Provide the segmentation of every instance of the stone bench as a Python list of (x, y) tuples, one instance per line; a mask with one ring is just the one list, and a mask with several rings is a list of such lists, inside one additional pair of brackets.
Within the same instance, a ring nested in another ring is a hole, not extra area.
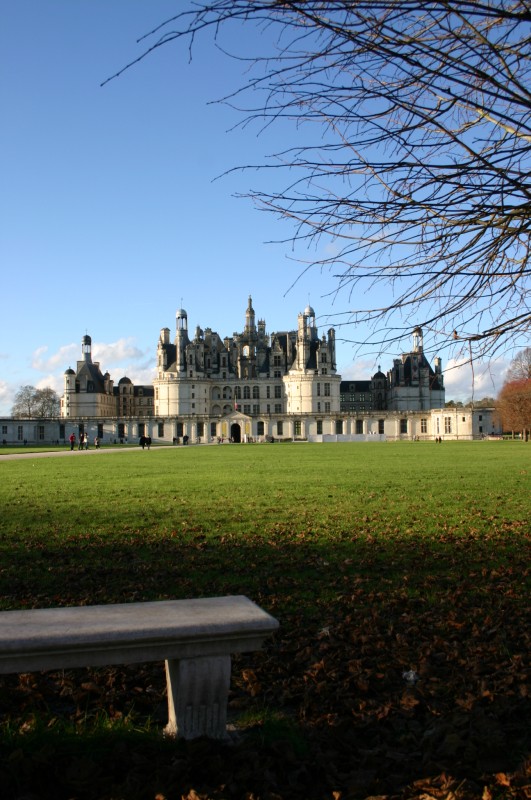
[(24, 672), (158, 661), (165, 661), (168, 699), (168, 723), (166, 734), (190, 739), (202, 736), (219, 739), (226, 738), (227, 702), (230, 682), (231, 654), (259, 649), (265, 639), (279, 627), (276, 620), (243, 595), (223, 597), (110, 605), (5, 611), (0, 613), (0, 673)]

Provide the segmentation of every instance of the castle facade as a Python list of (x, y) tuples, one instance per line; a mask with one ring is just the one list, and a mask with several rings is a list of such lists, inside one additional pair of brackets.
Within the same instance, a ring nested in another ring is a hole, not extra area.
[[(298, 315), (297, 328), (268, 334), (265, 319), (257, 319), (249, 296), (242, 332), (223, 337), (211, 329), (196, 327), (193, 336), (189, 333), (187, 312), (183, 309), (177, 310), (174, 336), (168, 327), (161, 330), (157, 347), (155, 377), (151, 385), (136, 386), (125, 376), (115, 385), (108, 372), (102, 373), (99, 362), (92, 362), (90, 335), (83, 336), (81, 357), (75, 369), (68, 368), (64, 375), (64, 393), (61, 399), (61, 418), (81, 426), (90, 420), (103, 432), (107, 420), (120, 440), (149, 434), (155, 439), (179, 441), (185, 437), (192, 441), (285, 439), (309, 439), (328, 436), (353, 437), (379, 435), (406, 436), (427, 434), (428, 411), (444, 408), (444, 385), (440, 359), (435, 359), (433, 369), (423, 352), (422, 331), (418, 327), (413, 333), (412, 350), (396, 359), (386, 375), (378, 369), (370, 380), (343, 380), (337, 371), (335, 333), (332, 327), (319, 336), (315, 312), (310, 305)], [(412, 414), (424, 414), (415, 434), (407, 416)]]

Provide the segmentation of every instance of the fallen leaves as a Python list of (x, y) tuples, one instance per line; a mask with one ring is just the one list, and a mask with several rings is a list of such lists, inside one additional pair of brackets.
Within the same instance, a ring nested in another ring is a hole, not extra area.
[[(26, 735), (3, 741), (0, 778), (5, 800), (32, 793), (41, 800), (72, 797), (81, 800), (221, 800), (354, 800), (379, 797), (383, 800), (530, 800), (529, 753), (529, 612), (525, 590), (529, 574), (529, 554), (521, 533), (518, 547), (509, 539), (464, 538), (445, 533), (436, 541), (383, 542), (380, 537), (358, 543), (349, 533), (334, 545), (313, 542), (310, 534), (293, 543), (280, 528), (266, 543), (227, 536), (216, 547), (199, 534), (178, 549), (173, 540), (150, 548), (140, 538), (111, 553), (116, 569), (98, 575), (113, 576), (114, 583), (96, 582), (93, 570), (78, 571), (69, 551), (63, 560), (65, 597), (71, 603), (151, 598), (155, 586), (159, 596), (195, 595), (194, 573), (199, 569), (209, 576), (212, 593), (232, 593), (236, 589), (251, 596), (280, 619), (281, 629), (264, 651), (234, 658), (229, 713), (236, 718), (245, 711), (255, 718), (236, 745), (197, 741), (168, 747), (161, 740), (130, 738), (131, 729), (162, 728), (165, 712), (165, 683), (162, 664), (13, 676), (0, 679), (0, 706), (3, 722)], [(64, 749), (52, 736), (65, 719), (86, 733)], [(106, 744), (93, 751), (89, 731), (107, 719)], [(31, 751), (30, 741), (41, 720), (47, 721), (47, 744)], [(273, 726), (263, 709), (273, 709), (287, 721), (283, 726)], [(45, 605), (50, 598), (25, 595), (20, 604)], [(174, 567), (176, 552), (182, 560)]]

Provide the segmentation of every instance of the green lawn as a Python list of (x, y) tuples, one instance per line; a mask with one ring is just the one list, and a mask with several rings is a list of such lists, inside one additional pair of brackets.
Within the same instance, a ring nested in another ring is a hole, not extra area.
[[(497, 786), (496, 774), (508, 775), (507, 796), (518, 797), (526, 740), (530, 528), (531, 508), (531, 449), (521, 442), (489, 442), (230, 445), (87, 454), (0, 462), (0, 606), (5, 609), (244, 593), (279, 618), (281, 629), (263, 652), (234, 660), (231, 712), (237, 725), (254, 725), (243, 747), (267, 761), (270, 784), (251, 771), (238, 779), (233, 757), (222, 756), (218, 772), (204, 779), (194, 773), (195, 745), (188, 745), (187, 787), (206, 797), (305, 797), (389, 795), (420, 780), (455, 780), (456, 797), (481, 797), (484, 787)], [(37, 726), (55, 730), (69, 722), (89, 738), (104, 718), (109, 727), (149, 729), (154, 697), (163, 703), (164, 677), (158, 667), (91, 671), (34, 678), (31, 692), (17, 675), (2, 680), (0, 715), (9, 757)], [(294, 748), (306, 771), (298, 783), (306, 789), (278, 789)], [(105, 771), (97, 797), (155, 796), (106, 788), (110, 770)], [(421, 676), (415, 688), (405, 687), (402, 672), (413, 669)], [(14, 766), (5, 780), (23, 780)], [(237, 789), (220, 789), (232, 780)], [(162, 745), (157, 757), (165, 764)], [(82, 690), (88, 682), (98, 690)]]
[[(133, 593), (139, 600), (241, 591), (258, 598), (269, 575), (294, 580), (311, 579), (312, 597), (330, 593), (328, 576), (341, 566), (348, 574), (372, 583), (378, 577), (370, 571), (374, 561), (401, 580), (402, 572), (413, 582), (448, 569), (439, 559), (466, 550), (468, 560), (506, 564), (526, 539), (531, 508), (531, 450), (520, 443), (477, 443), (331, 444), (257, 445), (183, 448), (19, 460), (0, 463), (0, 501), (2, 509), (0, 601), (3, 608), (125, 600)], [(143, 573), (141, 586), (132, 565)], [(424, 567), (417, 568), (421, 553)]]

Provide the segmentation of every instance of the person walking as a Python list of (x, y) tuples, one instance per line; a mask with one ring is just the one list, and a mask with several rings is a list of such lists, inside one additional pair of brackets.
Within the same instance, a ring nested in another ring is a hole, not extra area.
[(71, 433), (70, 437), (69, 438), (70, 446), (70, 450), (73, 451), (74, 450), (75, 442), (76, 438), (74, 433)]

